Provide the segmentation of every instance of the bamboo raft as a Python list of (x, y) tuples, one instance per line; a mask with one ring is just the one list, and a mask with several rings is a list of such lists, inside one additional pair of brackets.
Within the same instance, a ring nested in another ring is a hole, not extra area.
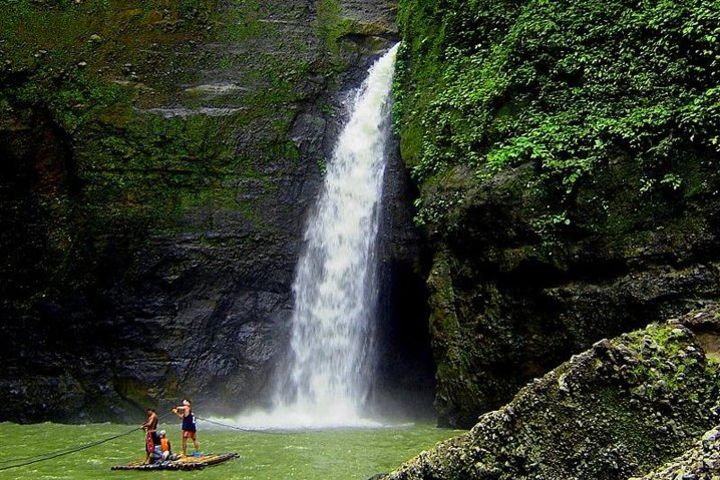
[(238, 457), (237, 453), (229, 453), (219, 455), (209, 454), (196, 457), (186, 457), (176, 460), (171, 460), (147, 464), (141, 461), (131, 463), (127, 465), (120, 465), (111, 467), (112, 470), (198, 470), (224, 462)]

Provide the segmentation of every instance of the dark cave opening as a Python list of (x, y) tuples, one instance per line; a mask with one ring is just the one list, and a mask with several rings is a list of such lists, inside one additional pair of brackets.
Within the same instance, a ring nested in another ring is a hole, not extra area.
[(378, 309), (376, 373), (371, 401), (371, 408), (374, 413), (382, 417), (394, 418), (430, 419), (435, 417), (433, 406), (435, 387), (435, 364), (431, 348), (428, 324), (429, 311), (427, 289), (424, 278), (414, 269), (413, 265), (399, 261), (383, 265), (385, 269), (380, 281), (381, 286)]
[(428, 291), (426, 283), (430, 264), (426, 238), (423, 233), (414, 223), (415, 209), (412, 202), (419, 194), (400, 156), (398, 147), (394, 138), (388, 146), (388, 155), (384, 179), (384, 191), (381, 206), (383, 210), (380, 223), (377, 322), (375, 358), (376, 367), (370, 403), (371, 412), (380, 416), (392, 418), (436, 418), (433, 406), (435, 390), (435, 366), (428, 322), (429, 316)]

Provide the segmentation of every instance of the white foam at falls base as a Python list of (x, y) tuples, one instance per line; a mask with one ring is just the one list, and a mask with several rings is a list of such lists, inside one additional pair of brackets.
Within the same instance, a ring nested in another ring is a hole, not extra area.
[[(383, 428), (389, 424), (377, 420), (355, 416), (352, 412), (337, 411), (329, 413), (315, 410), (301, 411), (294, 405), (289, 407), (280, 407), (270, 411), (260, 411), (249, 412), (233, 418), (211, 418), (210, 420), (223, 424), (243, 429), (260, 431), (267, 430), (319, 430), (338, 429)], [(208, 424), (205, 428), (210, 429), (218, 427)]]

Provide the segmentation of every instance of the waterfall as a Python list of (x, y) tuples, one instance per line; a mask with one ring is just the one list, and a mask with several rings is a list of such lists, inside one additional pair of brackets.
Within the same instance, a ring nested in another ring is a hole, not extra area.
[(367, 425), (372, 423), (362, 417), (362, 406), (369, 392), (373, 358), (373, 334), (377, 300), (376, 259), (378, 229), (387, 143), (390, 133), (390, 97), (397, 45), (370, 67), (367, 79), (355, 93), (348, 121), (337, 140), (332, 158), (328, 163), (324, 184), (308, 222), (305, 234), (305, 249), (300, 258), (293, 287), (295, 302), (292, 317), (291, 339), (287, 366), (281, 368), (276, 390), (274, 411), (237, 420), (246, 426), (267, 427), (302, 427)]
[(385, 151), (389, 133), (389, 102), (396, 51), (396, 46), (373, 65), (365, 82), (356, 93), (349, 120), (338, 139), (332, 160), (328, 163), (324, 186), (315, 211), (311, 216), (305, 236), (307, 247), (300, 260), (294, 285), (295, 307), (293, 312), (289, 377), (281, 384), (279, 404), (292, 406), (300, 413), (322, 418), (330, 413), (346, 418), (360, 418), (360, 410), (369, 390), (375, 310), (377, 298), (376, 269), (375, 257), (385, 161)]

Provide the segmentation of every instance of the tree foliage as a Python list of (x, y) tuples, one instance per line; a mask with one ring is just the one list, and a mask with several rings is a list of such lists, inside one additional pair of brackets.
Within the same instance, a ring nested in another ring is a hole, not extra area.
[[(692, 156), (702, 159), (715, 158), (720, 150), (720, 88), (720, 3), (703, 1), (593, 0), (578, 2), (559, 0), (502, 1), (404, 0), (399, 16), (404, 40), (396, 84), (396, 126), (401, 134), (403, 155), (421, 185), (438, 185), (459, 168), (473, 173), (466, 181), (469, 187), (505, 169), (531, 163), (537, 173), (533, 187), (554, 200), (552, 215), (562, 215), (578, 186), (611, 161), (634, 161), (642, 169), (644, 190), (689, 188), (677, 161)], [(431, 207), (434, 199), (426, 195), (420, 200), (420, 221), (440, 224), (452, 212)]]

